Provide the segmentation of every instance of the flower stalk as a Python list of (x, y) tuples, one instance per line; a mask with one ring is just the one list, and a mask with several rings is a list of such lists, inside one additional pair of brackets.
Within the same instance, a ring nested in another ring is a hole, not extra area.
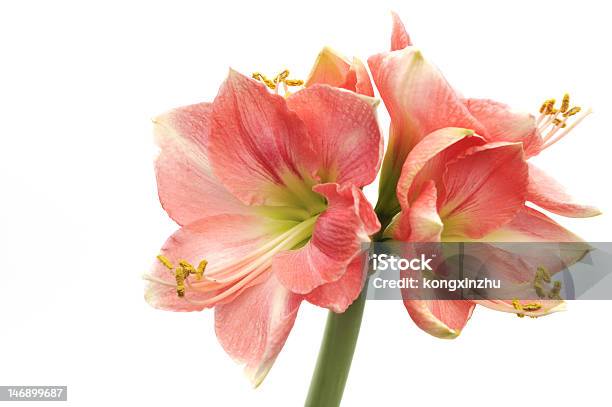
[(344, 389), (348, 376), (359, 333), (365, 305), (367, 285), (367, 278), (363, 289), (360, 295), (346, 311), (340, 314), (329, 311), (322, 342), (305, 405), (307, 407), (338, 407), (342, 399)]

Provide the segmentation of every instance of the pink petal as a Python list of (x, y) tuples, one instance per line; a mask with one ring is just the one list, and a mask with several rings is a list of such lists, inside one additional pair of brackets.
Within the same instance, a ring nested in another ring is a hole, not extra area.
[(352, 63), (329, 47), (324, 47), (318, 56), (306, 82), (304, 86), (309, 87), (316, 84), (326, 84), (334, 87), (343, 88), (355, 92), (369, 96), (374, 96), (373, 90), (369, 75), (362, 62), (356, 58), (353, 59)]
[[(197, 267), (202, 259), (208, 261), (206, 273), (214, 270), (220, 266), (232, 262), (238, 262), (242, 259), (248, 260), (262, 245), (271, 240), (287, 227), (284, 223), (254, 216), (240, 215), (218, 215), (205, 218), (185, 226), (173, 234), (162, 247), (161, 252), (174, 266), (178, 266), (180, 260), (184, 260)], [(218, 301), (205, 305), (201, 303), (219, 295), (226, 301), (234, 297), (249, 286), (257, 283), (261, 280), (253, 275), (237, 281), (236, 284), (217, 284), (206, 279), (197, 282), (192, 275), (188, 278), (193, 287), (187, 286), (184, 297), (177, 297), (175, 273), (156, 260), (152, 270), (145, 296), (148, 302), (156, 308), (175, 311), (192, 311), (214, 306)], [(248, 262), (244, 264), (237, 263), (236, 266), (247, 266)]]
[(363, 255), (357, 255), (347, 267), (345, 274), (334, 282), (324, 284), (314, 289), (304, 297), (311, 303), (329, 309), (337, 313), (343, 313), (353, 302), (360, 294), (364, 284), (366, 272), (364, 261), (366, 257)]
[(360, 187), (370, 184), (376, 177), (382, 156), (382, 139), (375, 114), (375, 107), (351, 93), (324, 85), (314, 85), (290, 96), (287, 101), (289, 108), (298, 114), (304, 122), (321, 166), (319, 173), (322, 182), (351, 182)]
[(423, 185), (430, 180), (440, 179), (444, 170), (446, 162), (469, 147), (483, 143), (482, 138), (473, 135), (473, 131), (459, 128), (443, 128), (428, 135), (413, 149), (405, 160), (397, 186), (397, 195), (402, 209), (407, 209), (412, 201), (419, 195)]
[(456, 127), (474, 130), (478, 134), (484, 134), (484, 128), (469, 112), (459, 97), (437, 69), (425, 59), (419, 50), (412, 46), (401, 50), (374, 55), (367, 60), (374, 80), (391, 118), (391, 125), (389, 147), (392, 155), (391, 174), (398, 173), (408, 153), (426, 135), (436, 130), (447, 127)]
[(475, 306), (471, 301), (449, 300), (404, 300), (404, 304), (410, 316), (413, 320), (421, 329), (430, 334), (439, 338), (446, 339), (452, 339), (457, 337), (471, 316)]
[(160, 202), (171, 218), (182, 226), (204, 217), (224, 213), (238, 213), (245, 212), (246, 208), (224, 188), (211, 172), (206, 146), (210, 129), (211, 104), (201, 103), (176, 109), (155, 118), (155, 137), (160, 150), (155, 165)]
[(542, 140), (535, 124), (535, 119), (531, 114), (512, 111), (509, 106), (492, 100), (484, 99), (465, 99), (464, 102), (470, 112), (485, 128), (485, 133), (481, 135), (490, 141), (522, 142), (527, 158), (539, 153), (542, 146)]
[(288, 109), (284, 97), (270, 93), (264, 85), (231, 70), (213, 104), (213, 121), (209, 141), (209, 155), (214, 173), (233, 194), (247, 205), (267, 204), (278, 205), (287, 203), (285, 192), (288, 183), (302, 182), (318, 169), (318, 157), (314, 152), (304, 124), (296, 114)]
[(441, 240), (441, 235), (444, 227), (437, 210), (437, 193), (434, 181), (428, 181), (420, 195), (409, 209), (408, 216), (410, 224), (410, 230), (409, 241), (414, 242), (437, 242)]
[(480, 238), (511, 221), (522, 207), (525, 200), (528, 172), (521, 143), (491, 143), (483, 146), (474, 147), (466, 152), (464, 156), (456, 159), (448, 164), (443, 177), (444, 195), (439, 199), (440, 215), (444, 222), (444, 235), (461, 236)]
[(553, 220), (540, 212), (527, 206), (523, 206), (513, 219), (508, 223), (484, 237), (482, 239), (486, 241), (509, 242), (581, 242), (582, 239), (563, 227)]
[(595, 207), (576, 203), (573, 197), (566, 192), (564, 187), (542, 170), (532, 164), (529, 164), (529, 181), (526, 199), (539, 206), (545, 209), (560, 215), (570, 217), (590, 217), (598, 215), (602, 213)]
[(241, 295), (230, 303), (217, 306), (215, 310), (215, 329), (219, 341), (227, 353), (237, 362), (245, 364), (245, 372), (255, 387), (261, 383), (270, 369), (283, 346), (293, 326), (302, 297), (293, 294), (277, 281), (274, 275), (270, 275), (265, 282), (248, 289)]
[[(354, 76), (355, 86), (355, 91), (356, 93), (372, 97), (374, 97), (374, 91), (370, 76), (365, 66), (361, 60), (355, 57), (354, 56), (349, 73), (349, 81), (352, 83)], [(348, 90), (354, 90), (349, 87), (347, 87)]]
[(391, 40), (391, 51), (400, 50), (412, 45), (411, 40), (405, 28), (403, 23), (400, 18), (395, 12), (391, 12), (393, 21), (393, 24)]
[(328, 201), (328, 208), (320, 215), (315, 226), (311, 240), (302, 248), (283, 252), (275, 256), (273, 263), (273, 270), (284, 285), (294, 293), (307, 294), (320, 285), (336, 281), (344, 275), (349, 264), (361, 250), (361, 244), (368, 241), (370, 235), (378, 231), (380, 225), (372, 208), (360, 189), (351, 184), (340, 185), (336, 184), (322, 184), (312, 188), (318, 193), (326, 197)]

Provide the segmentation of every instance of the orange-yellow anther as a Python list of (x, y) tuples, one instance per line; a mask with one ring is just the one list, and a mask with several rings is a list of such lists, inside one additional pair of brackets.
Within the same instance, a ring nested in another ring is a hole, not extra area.
[(564, 113), (569, 109), (570, 97), (568, 93), (565, 93), (563, 97), (560, 109), (561, 112)]
[(269, 88), (273, 90), (277, 89), (279, 84), (283, 84), (287, 86), (302, 86), (304, 83), (304, 81), (299, 79), (288, 79), (290, 72), (286, 69), (276, 75), (272, 80), (271, 80), (264, 75), (258, 72), (253, 73), (252, 76), (253, 79), (258, 80), (262, 82)]
[(170, 270), (171, 270), (175, 267), (174, 266), (170, 261), (169, 259), (168, 259), (164, 256), (160, 254), (157, 257), (157, 258), (164, 266)]

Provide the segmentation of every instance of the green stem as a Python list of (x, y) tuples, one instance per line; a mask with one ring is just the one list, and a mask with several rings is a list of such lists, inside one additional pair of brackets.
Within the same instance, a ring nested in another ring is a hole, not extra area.
[[(329, 311), (326, 325), (316, 365), (305, 404), (305, 407), (338, 407), (342, 399), (359, 333), (365, 305), (368, 282), (368, 278), (366, 278), (361, 294), (345, 312), (340, 314)], [(381, 241), (383, 232), (394, 216), (376, 212), (381, 224), (381, 230), (371, 238), (373, 242)]]
[(361, 324), (365, 303), (367, 284), (367, 279), (362, 293), (344, 313), (339, 314), (329, 311), (325, 330), (316, 365), (307, 398), (304, 407), (338, 407), (342, 399), (344, 389), (348, 376)]

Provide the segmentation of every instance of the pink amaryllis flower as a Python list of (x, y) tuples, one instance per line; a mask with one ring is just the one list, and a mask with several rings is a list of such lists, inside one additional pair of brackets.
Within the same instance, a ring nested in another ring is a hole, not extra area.
[[(427, 134), (445, 127), (469, 128), (489, 142), (521, 142), (527, 159), (549, 148), (563, 138), (589, 114), (591, 110), (581, 111), (580, 107), (570, 105), (569, 95), (565, 95), (559, 106), (555, 104), (554, 98), (543, 102), (537, 117), (528, 113), (515, 112), (507, 105), (488, 99), (462, 98), (449, 84), (437, 68), (428, 61), (420, 50), (412, 45), (411, 40), (398, 16), (393, 13), (393, 27), (390, 52), (384, 52), (373, 56), (368, 59), (373, 78), (391, 118), (390, 139), (382, 169), (378, 212), (390, 217), (400, 209), (395, 194), (395, 186), (407, 155)], [(591, 217), (600, 213), (596, 208), (578, 203), (563, 189), (561, 185), (532, 163), (528, 163), (528, 184), (526, 200), (552, 212), (568, 217)]]
[[(401, 211), (385, 232), (387, 236), (400, 241), (417, 242), (468, 241), (497, 242), (579, 242), (579, 238), (542, 213), (525, 205), (529, 175), (522, 142), (487, 142), (471, 130), (459, 128), (443, 128), (430, 133), (413, 148), (405, 161), (398, 184), (397, 193)], [(558, 300), (531, 301), (524, 303), (513, 300), (493, 300), (471, 301), (406, 299), (404, 303), (412, 319), (425, 331), (442, 338), (453, 338), (459, 335), (477, 303), (497, 310), (532, 316), (541, 316), (563, 309), (563, 302)], [(497, 275), (506, 276), (505, 280), (520, 283), (532, 281), (538, 265), (546, 265), (548, 260), (544, 254), (532, 269), (507, 261), (501, 252), (487, 260), (487, 267), (494, 269)], [(575, 261), (582, 255), (576, 253), (577, 258), (565, 259), (567, 265)]]
[(361, 260), (361, 244), (381, 227), (361, 188), (375, 180), (382, 156), (382, 142), (372, 101), (353, 92), (322, 84), (314, 84), (286, 97), (271, 92), (261, 83), (231, 70), (214, 101), (175, 109), (155, 119), (156, 140), (161, 150), (156, 162), (159, 197), (163, 208), (182, 227), (166, 241), (148, 279), (146, 298), (153, 307), (177, 311), (193, 311), (214, 307), (216, 334), (223, 348), (236, 360), (244, 364), (246, 373), (256, 386), (267, 374), (290, 332), (302, 300), (342, 313), (359, 294), (365, 278)]
[[(396, 216), (385, 232), (386, 236), (402, 241), (423, 242), (454, 241), (555, 242), (581, 241), (576, 236), (539, 211), (526, 205), (527, 201), (562, 215), (578, 217), (593, 216), (600, 212), (595, 208), (575, 203), (556, 182), (526, 160), (555, 143), (585, 117), (580, 115), (571, 125), (568, 121), (579, 109), (569, 107), (569, 98), (565, 98), (557, 111), (552, 100), (544, 103), (540, 117), (513, 112), (507, 106), (488, 100), (460, 98), (441, 75), (412, 44), (399, 18), (395, 15), (391, 51), (373, 56), (368, 61), (377, 87), (391, 117), (390, 142), (383, 167), (378, 210), (387, 217)], [(469, 319), (476, 302), (463, 301), (404, 300), (407, 310), (418, 326), (436, 337), (455, 338)], [(520, 301), (477, 301), (488, 307), (521, 315), (540, 316), (559, 310), (563, 305), (559, 300), (547, 300), (526, 304)], [(499, 262), (488, 266), (501, 268), (497, 273), (515, 273), (519, 281), (531, 279), (535, 271), (509, 265), (501, 257)]]

